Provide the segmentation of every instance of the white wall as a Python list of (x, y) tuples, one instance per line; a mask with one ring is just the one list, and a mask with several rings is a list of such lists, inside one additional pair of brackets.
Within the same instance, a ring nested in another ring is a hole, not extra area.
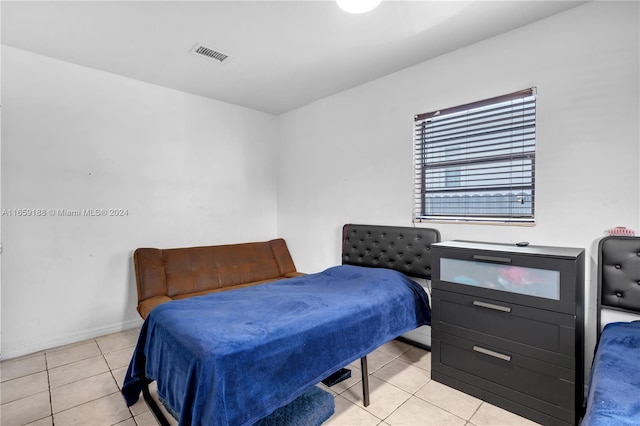
[(529, 241), (533, 244), (581, 247), (587, 250), (587, 356), (590, 363), (594, 332), (596, 244), (607, 229), (620, 225), (640, 231), (639, 51), (639, 4), (635, 2), (592, 2), (528, 26), (423, 63), (281, 116), (279, 147), (279, 174), (278, 229), (293, 251), (299, 270), (312, 272), (340, 262), (340, 230), (345, 222), (411, 226), (412, 198), (412, 128), (414, 115), (537, 86), (536, 227), (447, 224), (433, 224), (445, 240), (458, 239), (505, 242)]
[(136, 295), (131, 256), (136, 247), (173, 247), (264, 240), (277, 237), (275, 141), (278, 117), (156, 86), (3, 46), (2, 51), (2, 209), (128, 209), (127, 217), (2, 217), (2, 358), (7, 358), (139, 325), (141, 321), (135, 309)]

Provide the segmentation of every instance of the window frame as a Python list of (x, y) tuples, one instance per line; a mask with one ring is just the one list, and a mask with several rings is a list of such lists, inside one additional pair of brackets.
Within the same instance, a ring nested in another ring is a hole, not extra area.
[[(414, 201), (413, 222), (481, 223), (535, 226), (536, 129), (537, 89), (533, 87), (508, 94), (414, 116)], [(448, 200), (453, 200), (449, 211), (437, 211), (438, 201), (442, 210)], [(490, 120), (491, 111), (497, 111), (499, 119)], [(447, 160), (449, 148), (456, 158)], [(454, 196), (436, 195), (435, 194), (459, 194), (456, 200)], [(489, 213), (490, 207), (483, 206), (493, 203), (493, 212)], [(438, 126), (445, 130), (440, 130), (440, 136), (432, 136), (438, 133)], [(495, 180), (494, 187), (489, 184), (489, 180)], [(492, 149), (496, 155), (490, 155)], [(478, 200), (484, 196), (486, 200)]]

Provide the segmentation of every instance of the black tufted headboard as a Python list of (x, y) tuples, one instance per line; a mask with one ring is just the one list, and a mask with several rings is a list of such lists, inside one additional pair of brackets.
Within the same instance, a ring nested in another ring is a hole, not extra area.
[(372, 267), (379, 267), (397, 270), (411, 276), (431, 279), (431, 244), (440, 241), (440, 233), (437, 229), (404, 227), (352, 224), (347, 224), (343, 226), (342, 264)]
[(601, 328), (601, 308), (611, 309), (629, 312), (640, 313), (640, 237), (611, 236), (603, 238), (599, 243), (598, 252), (598, 301), (597, 312), (598, 334)]

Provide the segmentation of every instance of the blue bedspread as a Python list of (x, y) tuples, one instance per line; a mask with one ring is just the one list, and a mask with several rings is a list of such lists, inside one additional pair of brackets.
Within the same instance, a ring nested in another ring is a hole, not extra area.
[(640, 425), (640, 321), (633, 322), (620, 322), (607, 324), (603, 330), (593, 362), (587, 400), (587, 409), (581, 425), (586, 426), (607, 426)]
[(137, 401), (144, 381), (156, 380), (159, 393), (173, 411), (180, 413), (180, 425), (249, 425), (295, 399), (302, 392), (338, 369), (367, 354), (382, 344), (412, 329), (430, 322), (430, 312), (427, 297), (422, 287), (402, 274), (393, 270), (342, 265), (318, 273), (256, 286), (165, 303), (153, 309), (143, 325), (138, 342), (126, 375), (122, 392), (129, 406)]

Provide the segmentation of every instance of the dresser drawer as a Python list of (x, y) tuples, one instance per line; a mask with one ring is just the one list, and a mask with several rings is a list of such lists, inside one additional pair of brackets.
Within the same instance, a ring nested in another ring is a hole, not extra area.
[(526, 306), (571, 314), (575, 313), (576, 303), (576, 295), (583, 292), (584, 285), (579, 285), (577, 280), (575, 254), (580, 250), (529, 246), (524, 248), (506, 245), (464, 242), (444, 242), (433, 245), (433, 255), (437, 261), (432, 265), (433, 288), (449, 290), (472, 295), (511, 302)]
[(552, 363), (558, 363), (568, 367), (574, 365), (576, 333), (574, 316), (505, 302), (434, 289), (433, 294), (433, 311), (432, 328), (436, 336), (441, 333), (478, 341)]
[(480, 382), (485, 383), (484, 388), (506, 397), (523, 402), (542, 411), (552, 412), (561, 417), (571, 418), (575, 405), (575, 371), (552, 365), (476, 342), (452, 336), (445, 335), (431, 342), (435, 348), (433, 371), (451, 376), (477, 386)]

